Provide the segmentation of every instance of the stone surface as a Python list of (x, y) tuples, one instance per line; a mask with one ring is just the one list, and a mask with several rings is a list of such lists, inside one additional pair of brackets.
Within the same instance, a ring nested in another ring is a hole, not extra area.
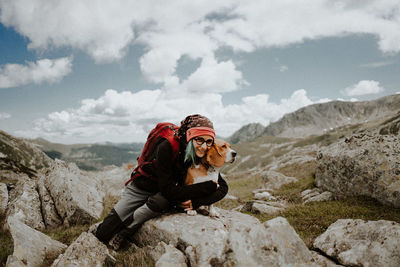
[(311, 250), (314, 261), (320, 266), (323, 267), (334, 267), (341, 266), (343, 265), (339, 265), (334, 262), (326, 257), (325, 257), (314, 251), (312, 251)]
[(334, 199), (332, 198), (334, 198), (332, 193), (327, 191), (323, 192), (322, 191), (322, 190), (318, 188), (314, 188), (312, 189), (308, 189), (301, 192), (302, 199), (304, 202), (305, 203), (314, 202), (329, 201)]
[(281, 186), (292, 182), (296, 182), (298, 178), (293, 177), (289, 177), (282, 174), (278, 172), (272, 171), (267, 171), (263, 173), (262, 178), (264, 185), (264, 187), (273, 190), (279, 189)]
[(88, 172), (88, 176), (95, 180), (99, 182), (100, 187), (104, 193), (108, 197), (118, 198), (120, 197), (125, 186), (125, 182), (130, 179), (130, 175), (133, 170), (126, 167), (122, 167), (110, 166), (111, 167), (104, 168), (103, 171), (95, 172)]
[(8, 217), (7, 221), (10, 232), (14, 241), (14, 251), (12, 257), (7, 261), (11, 262), (6, 266), (22, 266), (17, 264), (21, 262), (27, 266), (41, 266), (45, 257), (57, 255), (63, 252), (67, 247), (67, 246), (57, 241), (52, 239), (46, 235), (29, 227), (14, 217)]
[(51, 194), (53, 200), (58, 213), (66, 225), (70, 224), (81, 223), (96, 221), (100, 216), (103, 209), (102, 201), (104, 194), (97, 181), (88, 176), (73, 163), (68, 164), (60, 160), (56, 160), (46, 173), (44, 179), (44, 185)]
[(261, 200), (265, 200), (267, 201), (271, 200), (275, 200), (277, 199), (268, 192), (263, 192), (261, 193), (256, 193), (254, 196), (255, 199)]
[(43, 178), (42, 178), (38, 180), (37, 186), (40, 197), (41, 205), (41, 210), (46, 228), (50, 228), (58, 226), (58, 225), (62, 225), (63, 221), (62, 220), (58, 214), (53, 200), (51, 195), (47, 188), (45, 187)]
[(218, 209), (221, 217), (214, 219), (202, 215), (190, 216), (183, 214), (166, 215), (146, 222), (134, 237), (138, 243), (143, 246), (149, 245), (155, 246), (162, 241), (182, 250), (190, 262), (190, 266), (217, 266), (221, 265), (228, 266), (288, 266), (297, 264), (301, 266), (314, 266), (311, 253), (293, 229), (284, 218), (277, 218), (262, 224), (255, 218), (246, 214)]
[(184, 254), (179, 250), (173, 246), (165, 244), (164, 242), (160, 242), (157, 247), (161, 247), (157, 250), (159, 250), (163, 251), (161, 256), (156, 259), (155, 260), (155, 266), (158, 267), (185, 267), (187, 266), (186, 262), (186, 258)]
[(254, 202), (251, 209), (251, 212), (256, 213), (258, 213), (270, 215), (278, 213), (284, 210), (284, 207), (279, 207), (275, 205), (272, 205), (268, 203), (260, 203)]
[(342, 264), (348, 266), (376, 266), (395, 267), (399, 266), (400, 260), (400, 224), (394, 222), (382, 220), (378, 221), (370, 221), (342, 219), (337, 221), (328, 228), (325, 233), (316, 238), (314, 242), (314, 247), (322, 251), (327, 255), (336, 259)]
[(336, 194), (369, 196), (384, 204), (396, 207), (400, 207), (400, 136), (392, 135), (380, 135), (374, 132), (369, 132), (353, 135), (320, 151), (317, 158), (317, 167), (315, 181), (318, 187)]
[(304, 203), (315, 202), (329, 201), (333, 199), (333, 194), (330, 192), (326, 191), (324, 192), (314, 196), (310, 197), (304, 201)]
[(41, 212), (41, 206), (40, 199), (39, 195), (37, 191), (37, 185), (36, 181), (30, 179), (25, 181), (20, 181), (14, 189), (10, 191), (10, 198), (8, 207), (7, 216), (12, 216), (16, 218), (25, 224), (35, 229), (40, 230), (46, 229)]
[(2, 183), (0, 183), (0, 217), (4, 216), (6, 214), (8, 199), (8, 192), (6, 184)]
[(87, 232), (83, 232), (65, 251), (63, 254), (59, 255), (59, 257), (53, 262), (52, 267), (77, 266), (104, 266), (106, 262), (117, 262), (114, 258), (109, 252), (106, 246), (101, 242), (92, 234)]

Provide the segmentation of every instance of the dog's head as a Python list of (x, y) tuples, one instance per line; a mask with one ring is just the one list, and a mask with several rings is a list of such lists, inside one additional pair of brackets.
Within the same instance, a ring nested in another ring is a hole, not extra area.
[(207, 153), (206, 161), (212, 166), (217, 167), (221, 167), (226, 163), (232, 163), (235, 159), (237, 153), (232, 149), (231, 150), (230, 144), (224, 141), (219, 139), (215, 139), (213, 146), (211, 146)]

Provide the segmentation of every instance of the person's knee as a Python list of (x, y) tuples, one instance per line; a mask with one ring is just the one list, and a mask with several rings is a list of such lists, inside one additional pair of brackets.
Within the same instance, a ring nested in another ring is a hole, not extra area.
[(149, 198), (146, 204), (149, 208), (150, 209), (155, 212), (161, 212), (165, 210), (169, 207), (169, 203), (167, 199), (160, 194), (162, 193), (158, 193), (150, 197)]

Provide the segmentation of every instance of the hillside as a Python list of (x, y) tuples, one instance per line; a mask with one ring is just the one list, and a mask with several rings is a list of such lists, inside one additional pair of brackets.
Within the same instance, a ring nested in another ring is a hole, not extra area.
[[(301, 262), (306, 266), (397, 266), (400, 259), (398, 248), (400, 241), (400, 202), (399, 141), (400, 113), (359, 124), (337, 127), (322, 135), (314, 135), (304, 138), (291, 138), (272, 136), (261, 136), (254, 140), (232, 145), (238, 153), (237, 161), (221, 170), (229, 186), (229, 194), (215, 205), (220, 216), (212, 219), (204, 211), (192, 217), (184, 213), (168, 213), (148, 221), (132, 237), (135, 243), (121, 249), (111, 241), (108, 247), (98, 241), (92, 234), (96, 226), (110, 210), (119, 198), (125, 182), (131, 171), (127, 168), (112, 167), (96, 172), (87, 172), (78, 169), (75, 164), (50, 159), (34, 145), (5, 133), (1, 135), (0, 160), (14, 162), (13, 169), (8, 171), (12, 179), (0, 180), (0, 258), (0, 265), (14, 266), (50, 266), (53, 261), (57, 265), (67, 266), (72, 258), (76, 266), (110, 266), (160, 266), (161, 259), (167, 262), (170, 257), (183, 259), (181, 266), (219, 266), (225, 263), (244, 267), (250, 258), (252, 266), (292, 266)], [(57, 149), (63, 153), (81, 149), (88, 153), (90, 146), (84, 145), (65, 146), (58, 144), (48, 144), (48, 149)], [(26, 169), (33, 171), (27, 174)]]
[(312, 135), (319, 135), (324, 134), (336, 128), (346, 125), (353, 125), (375, 120), (396, 114), (400, 109), (400, 94), (383, 97), (379, 99), (370, 101), (354, 102), (334, 101), (326, 103), (315, 104), (304, 107), (294, 112), (285, 115), (277, 121), (269, 124), (260, 134), (254, 136), (253, 131), (246, 130), (253, 128), (253, 123), (243, 127), (232, 135), (233, 136), (228, 139), (235, 143), (251, 140), (261, 136), (274, 136), (294, 138), (306, 137)]
[(125, 163), (134, 163), (140, 154), (143, 144), (139, 143), (127, 143), (115, 144), (111, 143), (99, 144), (77, 144), (69, 145), (53, 143), (40, 138), (39, 139), (27, 140), (34, 144), (51, 158), (55, 159), (56, 158), (76, 163), (78, 167), (84, 170), (100, 170), (106, 166), (111, 165), (121, 166)]

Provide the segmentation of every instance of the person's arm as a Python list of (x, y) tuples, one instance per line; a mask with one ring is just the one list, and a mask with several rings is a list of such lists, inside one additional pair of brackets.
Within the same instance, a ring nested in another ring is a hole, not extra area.
[(172, 147), (168, 141), (164, 141), (158, 146), (156, 154), (156, 165), (155, 169), (157, 178), (158, 186), (163, 196), (170, 201), (185, 201), (194, 198), (198, 198), (212, 193), (216, 191), (217, 186), (214, 182), (210, 181), (205, 182), (192, 185), (185, 186), (181, 186), (177, 185), (176, 177), (174, 177), (174, 173), (173, 171), (175, 162), (172, 157)]
[(225, 180), (219, 175), (218, 181), (219, 187), (216, 191), (206, 196), (198, 198), (192, 198), (192, 203), (193, 209), (197, 209), (199, 207), (203, 205), (210, 205), (224, 198), (225, 196), (228, 192), (228, 186)]

